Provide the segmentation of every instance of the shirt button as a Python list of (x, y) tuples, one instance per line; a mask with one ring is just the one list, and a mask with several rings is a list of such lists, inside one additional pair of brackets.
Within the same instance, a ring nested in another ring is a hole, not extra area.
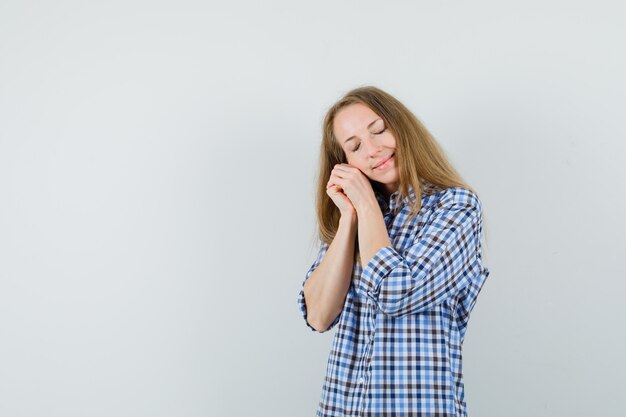
[(364, 378), (362, 377), (360, 377), (358, 381), (360, 383), (358, 384), (363, 384), (364, 382)]

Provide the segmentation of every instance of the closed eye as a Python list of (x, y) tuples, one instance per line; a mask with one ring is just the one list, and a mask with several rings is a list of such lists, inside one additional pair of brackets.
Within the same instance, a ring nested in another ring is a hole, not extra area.
[[(385, 128), (378, 132), (376, 132), (373, 134), (379, 135), (383, 133), (388, 129), (386, 128)], [(360, 141), (359, 143), (352, 151), (352, 152), (356, 152), (360, 147)]]

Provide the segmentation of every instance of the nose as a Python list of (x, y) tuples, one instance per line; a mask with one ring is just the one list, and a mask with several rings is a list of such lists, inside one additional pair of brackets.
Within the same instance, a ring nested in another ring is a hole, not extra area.
[(383, 147), (382, 146), (377, 140), (374, 136), (370, 136), (369, 140), (363, 142), (367, 142), (367, 148), (368, 152), (367, 152), (370, 157), (376, 157), (381, 151)]

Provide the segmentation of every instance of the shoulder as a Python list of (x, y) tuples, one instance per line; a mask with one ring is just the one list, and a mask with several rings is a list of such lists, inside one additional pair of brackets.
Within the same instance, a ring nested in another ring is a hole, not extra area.
[(434, 201), (434, 209), (441, 209), (466, 208), (475, 210), (480, 213), (482, 210), (482, 204), (477, 194), (471, 190), (461, 187), (448, 187), (434, 194), (436, 201)]

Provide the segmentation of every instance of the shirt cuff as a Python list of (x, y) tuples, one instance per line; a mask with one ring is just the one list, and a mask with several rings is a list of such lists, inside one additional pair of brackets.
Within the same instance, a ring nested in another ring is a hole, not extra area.
[(375, 301), (378, 295), (380, 285), (385, 277), (402, 262), (402, 257), (393, 246), (389, 245), (379, 249), (369, 261), (363, 270), (359, 282), (360, 292), (365, 295), (371, 298)]
[(298, 303), (301, 314), (307, 326), (313, 331), (318, 332), (315, 328), (310, 325), (307, 319), (307, 312), (305, 298), (303, 289), (301, 289), (299, 294), (298, 297)]
[(319, 331), (310, 324), (307, 319), (307, 315), (306, 302), (303, 289), (301, 289), (298, 298), (298, 303), (301, 314), (308, 328), (312, 331), (318, 333), (325, 333), (332, 329), (337, 325), (340, 320), (341, 316), (343, 315), (343, 311), (338, 314), (331, 324), (325, 329), (321, 331)]

